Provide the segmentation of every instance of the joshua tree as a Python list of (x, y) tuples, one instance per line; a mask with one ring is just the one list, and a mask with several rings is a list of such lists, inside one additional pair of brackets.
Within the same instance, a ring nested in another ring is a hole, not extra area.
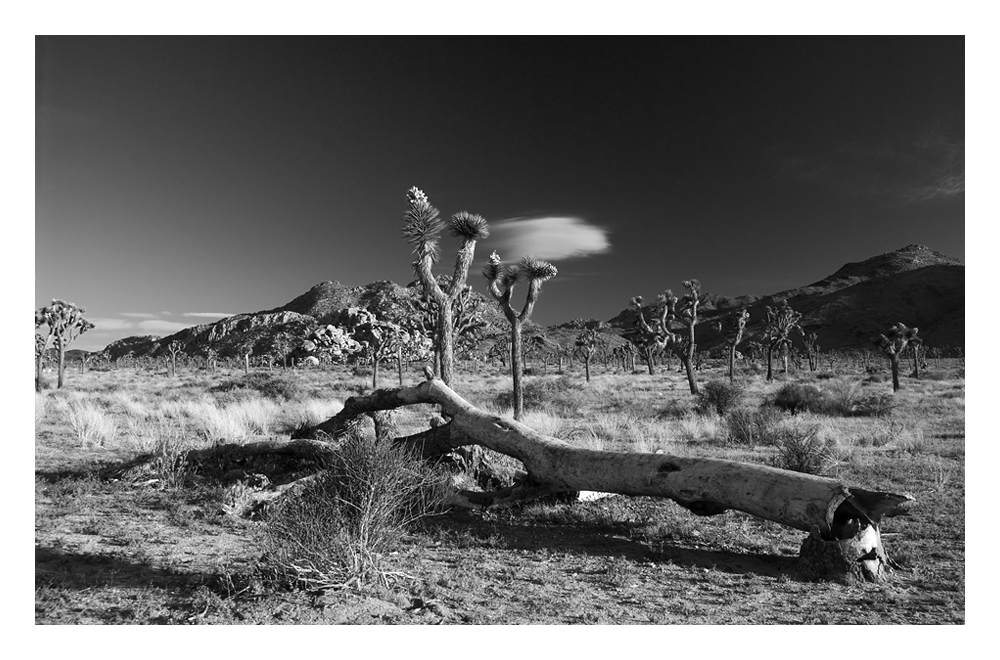
[(245, 374), (249, 374), (250, 362), (250, 357), (253, 353), (255, 345), (255, 341), (248, 338), (239, 341), (234, 345), (233, 349), (236, 356), (240, 357), (243, 365)]
[(766, 307), (766, 317), (764, 338), (767, 349), (767, 381), (773, 381), (772, 364), (773, 350), (778, 349), (784, 352), (787, 371), (787, 351), (791, 344), (790, 332), (797, 328), (802, 315), (791, 308), (785, 298), (777, 308)]
[[(65, 351), (77, 337), (95, 326), (83, 317), (84, 309), (66, 301), (54, 299), (51, 304), (36, 310), (36, 336), (38, 328), (48, 326), (48, 334), (45, 338), (42, 347), (41, 354), (48, 350), (49, 342), (53, 342), (57, 353), (58, 367), (58, 375), (57, 388), (62, 388), (64, 383), (65, 359)], [(41, 389), (41, 365), (37, 369), (36, 389)], [(38, 342), (36, 337), (36, 357), (39, 355)]]
[(207, 371), (214, 372), (216, 367), (216, 363), (218, 356), (218, 351), (210, 345), (207, 345), (203, 350), (205, 358)]
[(407, 357), (426, 358), (430, 342), (418, 332), (411, 332), (397, 323), (379, 319), (374, 313), (365, 309), (351, 308), (347, 310), (348, 323), (353, 339), (359, 343), (366, 356), (372, 360), (373, 369), (372, 388), (376, 389), (380, 362), (394, 356), (397, 361), (397, 369), (401, 388), (402, 386), (402, 365), (405, 353)]
[(820, 348), (817, 343), (818, 335), (814, 332), (807, 333), (802, 329), (803, 342), (806, 349), (808, 362), (810, 371), (817, 371), (819, 364), (819, 352)]
[(624, 341), (613, 348), (613, 355), (620, 364), (623, 372), (632, 373), (635, 369), (635, 359), (638, 354), (636, 347), (631, 341)]
[(452, 215), (448, 227), (451, 235), (461, 240), (453, 275), (445, 288), (440, 285), (432, 272), (433, 265), (439, 258), (439, 236), (446, 223), (439, 218), (439, 211), (429, 203), (426, 195), (414, 186), (407, 193), (409, 205), (403, 217), (404, 223), (402, 233), (413, 246), (416, 259), (413, 265), (426, 295), (436, 307), (435, 345), (439, 356), (441, 378), (446, 384), (452, 381), (454, 365), (454, 336), (453, 303), (465, 287), (469, 268), (473, 260), (477, 240), (486, 239), (489, 234), (487, 221), (481, 216), (463, 211)]
[(174, 340), (173, 339), (167, 347), (170, 357), (171, 369), (172, 376), (176, 376), (176, 361), (178, 354), (182, 353), (185, 346), (185, 342)]
[(558, 373), (563, 373), (563, 362), (567, 352), (565, 347), (560, 343), (550, 339), (543, 334), (529, 336), (529, 343), (533, 345), (543, 361), (543, 371), (547, 370), (547, 366), (549, 358), (555, 358), (557, 362)]
[[(522, 329), (532, 312), (543, 282), (557, 275), (558, 271), (551, 263), (529, 256), (523, 257), (518, 263), (504, 265), (495, 251), (483, 271), (488, 282), (491, 295), (499, 302), (501, 308), (511, 327), (511, 369), (513, 385), (514, 418), (519, 420), (523, 412), (523, 391), (521, 382), (523, 371), (523, 352)], [(511, 304), (512, 293), (516, 283), (527, 280), (528, 289), (524, 306), (520, 312), (516, 312)]]
[(918, 344), (922, 341), (918, 336), (918, 328), (909, 328), (900, 322), (891, 327), (887, 334), (882, 334), (875, 340), (881, 350), (889, 359), (892, 373), (893, 393), (900, 390), (899, 372), (899, 360), (904, 351), (908, 346)]
[(669, 290), (658, 296), (654, 313), (658, 312), (651, 324), (646, 321), (642, 308), (642, 297), (632, 298), (631, 305), (636, 311), (639, 335), (643, 337), (647, 346), (654, 345), (660, 348), (669, 348), (680, 360), (686, 373), (691, 394), (699, 394), (699, 389), (694, 375), (693, 366), (696, 349), (695, 336), (695, 327), (699, 321), (698, 316), (698, 308), (704, 298), (700, 293), (700, 281), (692, 279), (682, 283), (688, 291), (680, 300)]
[(594, 353), (606, 347), (609, 343), (607, 335), (599, 330), (599, 328), (589, 328), (582, 331), (577, 337), (575, 343), (577, 353), (581, 356), (585, 364), (585, 368), (586, 382), (590, 383), (590, 364)]
[[(491, 324), (486, 318), (484, 301), (482, 297), (474, 293), (471, 286), (466, 283), (452, 300), (453, 351), (468, 353), (473, 350), (489, 329)], [(409, 325), (424, 335), (429, 336), (435, 335), (438, 317), (437, 304), (421, 287), (421, 295), (411, 301), (408, 318)], [(438, 276), (438, 282), (443, 288), (447, 288), (451, 280), (451, 276)], [(435, 350), (435, 366), (440, 364), (439, 352)]]
[(731, 325), (727, 327), (720, 320), (717, 325), (717, 329), (723, 334), (727, 351), (728, 367), (728, 375), (731, 385), (734, 381), (734, 370), (737, 351), (737, 347), (743, 339), (746, 326), (750, 316), (748, 309), (744, 308), (737, 314), (731, 317), (733, 321)]

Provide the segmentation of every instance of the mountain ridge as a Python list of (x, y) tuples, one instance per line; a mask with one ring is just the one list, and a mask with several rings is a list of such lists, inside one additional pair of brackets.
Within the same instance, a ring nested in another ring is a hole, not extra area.
[[(716, 322), (746, 306), (751, 315), (746, 334), (748, 338), (762, 330), (767, 308), (785, 300), (803, 315), (801, 325), (807, 332), (816, 331), (823, 349), (870, 346), (870, 339), (898, 321), (919, 328), (926, 344), (940, 346), (964, 346), (964, 263), (922, 245), (911, 244), (899, 249), (843, 266), (831, 275), (812, 284), (762, 296), (726, 297), (708, 293), (697, 335), (699, 347), (710, 348), (723, 340), (713, 327)], [(128, 337), (113, 342), (102, 350), (111, 360), (126, 354), (160, 356), (172, 340), (186, 343), (195, 352), (210, 344), (223, 352), (248, 339), (256, 342), (255, 352), (273, 349), (278, 336), (302, 333), (330, 321), (344, 308), (360, 306), (378, 309), (380, 305), (394, 305), (418, 295), (414, 282), (402, 287), (386, 279), (359, 286), (349, 286), (329, 280), (319, 283), (287, 303), (276, 308), (237, 315), (185, 329), (165, 337), (152, 335)], [(628, 307), (606, 323), (621, 334), (633, 328), (636, 313)], [(573, 325), (588, 324), (580, 319), (539, 329), (564, 338)], [(497, 320), (495, 305), (476, 291), (478, 298), (488, 301), (492, 319)]]

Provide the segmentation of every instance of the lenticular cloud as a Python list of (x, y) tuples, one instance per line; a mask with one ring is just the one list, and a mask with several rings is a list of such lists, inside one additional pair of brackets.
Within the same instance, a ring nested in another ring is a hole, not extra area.
[(491, 242), (496, 244), (496, 249), (505, 261), (513, 261), (529, 254), (538, 258), (552, 261), (603, 253), (611, 249), (606, 230), (589, 224), (581, 219), (570, 217), (545, 217), (541, 218), (517, 218), (502, 222), (491, 228)]

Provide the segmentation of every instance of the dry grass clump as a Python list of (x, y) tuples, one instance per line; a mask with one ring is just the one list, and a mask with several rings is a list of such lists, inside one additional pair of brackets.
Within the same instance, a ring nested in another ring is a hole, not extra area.
[(36, 431), (40, 424), (45, 418), (48, 405), (47, 395), (43, 393), (35, 392), (35, 425)]
[(772, 433), (771, 442), (778, 450), (773, 462), (774, 466), (784, 469), (816, 475), (826, 473), (837, 464), (837, 444), (835, 438), (823, 424), (798, 419), (787, 420), (775, 428)]
[(448, 474), (432, 469), (413, 455), (387, 442), (358, 435), (341, 445), (338, 465), (319, 475), (298, 493), (283, 500), (269, 516), (262, 530), (261, 539), (265, 553), (263, 564), (265, 574), (282, 583), (311, 589), (386, 586), (405, 576), (388, 566), (389, 555), (407, 528), (436, 509), (445, 496)]
[(771, 406), (762, 406), (758, 409), (738, 408), (726, 414), (725, 421), (726, 432), (725, 439), (727, 444), (751, 447), (773, 444), (774, 429), (785, 416), (779, 409)]
[(81, 441), (84, 446), (104, 446), (113, 442), (118, 433), (118, 426), (114, 418), (103, 410), (100, 405), (88, 400), (77, 400), (68, 403), (67, 413), (71, 427)]

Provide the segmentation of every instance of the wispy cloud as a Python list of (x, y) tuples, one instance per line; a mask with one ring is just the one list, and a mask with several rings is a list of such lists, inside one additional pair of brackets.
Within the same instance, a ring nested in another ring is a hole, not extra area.
[(130, 313), (126, 312), (121, 314), (121, 316), (139, 318), (143, 318), (150, 319), (158, 317), (156, 314), (148, 313)]
[(575, 217), (541, 217), (537, 218), (511, 218), (492, 226), (490, 242), (505, 261), (514, 261), (529, 254), (541, 259), (553, 261), (604, 253), (611, 249), (607, 230)]
[(157, 319), (155, 320), (147, 320), (139, 322), (137, 326), (139, 329), (147, 332), (160, 334), (161, 333), (171, 334), (187, 328), (191, 327), (191, 323), (179, 323)]
[(206, 312), (185, 312), (182, 316), (189, 317), (212, 318), (221, 318), (235, 316), (235, 313), (228, 313)]
[(88, 317), (86, 319), (95, 325), (95, 331), (118, 331), (131, 329), (135, 327), (135, 322), (123, 319), (98, 317)]

